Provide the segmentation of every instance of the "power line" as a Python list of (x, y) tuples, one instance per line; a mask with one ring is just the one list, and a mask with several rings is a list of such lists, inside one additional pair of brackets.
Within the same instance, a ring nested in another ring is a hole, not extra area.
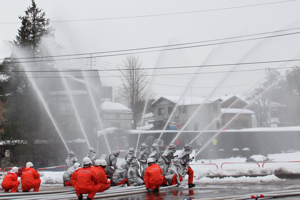
[[(64, 59), (56, 59), (59, 61), (65, 60), (80, 59), (85, 59), (89, 58), (92, 54), (94, 58), (103, 57), (108, 57), (122, 55), (126, 55), (136, 53), (147, 53), (151, 52), (164, 51), (182, 49), (201, 47), (208, 46), (224, 44), (246, 41), (261, 39), (265, 39), (275, 37), (279, 37), (297, 34), (299, 34), (300, 32), (286, 33), (281, 34), (254, 38), (250, 38), (242, 40), (231, 41), (215, 43), (210, 43), (208, 42), (214, 42), (226, 40), (230, 40), (248, 37), (263, 35), (284, 32), (289, 31), (296, 30), (300, 29), (300, 27), (295, 27), (297, 28), (285, 29), (279, 30), (259, 33), (251, 34), (240, 36), (231, 37), (216, 39), (201, 41), (183, 43), (167, 45), (154, 46), (138, 48), (125, 49), (108, 51), (97, 52), (87, 53), (71, 54), (51, 56), (34, 57), (30, 57), (16, 58), (15, 59), (21, 60), (34, 59), (55, 58), (68, 57)], [(19, 61), (13, 63), (44, 62), (50, 62), (54, 60), (33, 60), (31, 61)], [(104, 55), (98, 56), (95, 54), (112, 54), (110, 55)], [(120, 53), (122, 52), (128, 52), (130, 53), (114, 54), (115, 53)], [(209, 43), (209, 44), (197, 45), (193, 44), (201, 44), (203, 43)], [(151, 51), (144, 51), (145, 50), (153, 50)], [(188, 45), (195, 45), (193, 46), (186, 46)], [(137, 51), (141, 51), (143, 52), (135, 52)], [(79, 56), (85, 56), (83, 57), (77, 57)]]
[[(79, 22), (96, 21), (115, 20), (126, 19), (145, 18), (151, 17), (168, 16), (175, 15), (190, 14), (208, 12), (217, 11), (228, 10), (246, 8), (253, 7), (270, 5), (275, 4), (288, 3), (286, 2), (298, 1), (296, 0), (284, 0), (286, 1), (281, 1), (266, 3), (254, 4), (238, 6), (229, 7), (219, 8), (209, 9), (193, 11), (178, 12), (170, 13), (157, 14), (141, 15), (130, 16), (116, 17), (99, 18), (93, 19), (88, 19), (60, 20), (54, 20), (50, 22), (52, 23), (56, 23), (75, 22)], [(0, 22), (0, 24), (16, 24), (21, 22)]]
[[(282, 60), (278, 60), (260, 61), (249, 62), (237, 63), (227, 63), (217, 64), (197, 65), (183, 66), (167, 67), (149, 68), (145, 68), (135, 69), (138, 70), (154, 70), (152, 69), (160, 70), (179, 69), (195, 68), (199, 68), (199, 67), (203, 68), (216, 67), (226, 66), (243, 65), (249, 65), (266, 64), (292, 62), (300, 61), (300, 59), (286, 59)], [(86, 70), (80, 69), (72, 70), (68, 69), (66, 70), (58, 70), (61, 72), (72, 72), (91, 71), (97, 71), (101, 72), (106, 71), (127, 71), (131, 69), (100, 69)], [(55, 72), (52, 70), (38, 70), (40, 71), (27, 70), (28, 73), (29, 72)], [(13, 70), (10, 72), (27, 72), (25, 71), (17, 70)]]
[[(172, 85), (165, 84), (155, 83), (151, 83), (154, 85), (165, 86), (170, 87), (185, 88), (186, 88), (186, 86)], [(220, 88), (225, 88), (240, 87), (249, 85), (253, 85), (251, 84), (244, 84), (240, 85), (232, 85), (224, 86), (220, 86)], [(200, 88), (202, 89), (207, 88), (205, 89), (214, 88), (216, 87), (212, 87), (196, 86), (190, 86), (190, 88), (196, 88), (194, 89)]]
[[(156, 74), (146, 75), (149, 76), (181, 76), (186, 75), (203, 74), (213, 74), (226, 73), (230, 72), (231, 73), (250, 72), (261, 71), (265, 71), (264, 67), (263, 69), (253, 69), (243, 70), (239, 70), (231, 71), (233, 70), (227, 71), (219, 71), (203, 72), (193, 73), (195, 72), (187, 73), (174, 73)], [(29, 77), (23, 77), (22, 75), (22, 78), (69, 78), (73, 79), (74, 78), (78, 78), (82, 77), (82, 76), (76, 77), (78, 76), (73, 76), (71, 77), (67, 76), (53, 77), (55, 76), (49, 77), (44, 76), (40, 77), (33, 77), (35, 76)], [(276, 68), (271, 68), (274, 69), (283, 69), (294, 68), (292, 67), (280, 67)], [(128, 77), (126, 76), (101, 76), (101, 78), (110, 77)], [(100, 76), (84, 76), (86, 78), (95, 78)], [(44, 71), (30, 71), (33, 72), (46, 72)], [(13, 76), (16, 78), (18, 78), (18, 76)], [(48, 72), (52, 72), (54, 71), (50, 71)], [(23, 72), (25, 72), (24, 70)], [(28, 70), (27, 72), (29, 72)]]

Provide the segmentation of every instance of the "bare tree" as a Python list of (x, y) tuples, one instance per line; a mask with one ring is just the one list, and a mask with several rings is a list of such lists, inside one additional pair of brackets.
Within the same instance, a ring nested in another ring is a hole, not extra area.
[(124, 68), (119, 68), (122, 78), (122, 85), (118, 92), (119, 97), (119, 101), (131, 109), (133, 113), (133, 128), (135, 129), (138, 123), (142, 116), (143, 110), (146, 100), (147, 96), (148, 80), (144, 68), (141, 67), (141, 63), (138, 57), (128, 56), (124, 62)]

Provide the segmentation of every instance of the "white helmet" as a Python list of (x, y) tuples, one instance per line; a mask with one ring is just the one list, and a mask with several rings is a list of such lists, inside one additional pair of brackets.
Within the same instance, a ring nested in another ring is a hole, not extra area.
[(150, 157), (147, 159), (147, 163), (149, 164), (150, 163), (155, 163), (156, 160), (154, 158)]
[(27, 162), (26, 164), (26, 168), (33, 167), (33, 163), (31, 162)]
[(17, 168), (16, 166), (12, 168), (12, 171), (16, 173), (18, 173), (18, 166)]
[(80, 166), (80, 163), (76, 162), (75, 162), (73, 166), (74, 166), (75, 170), (76, 169)]
[(83, 165), (88, 165), (92, 164), (92, 162), (90, 158), (88, 157), (84, 157), (83, 160)]
[(94, 166), (100, 166), (101, 159), (100, 161), (100, 159), (96, 159), (94, 163)]
[(100, 160), (100, 161), (99, 165), (102, 166), (107, 166), (107, 164), (106, 160)]

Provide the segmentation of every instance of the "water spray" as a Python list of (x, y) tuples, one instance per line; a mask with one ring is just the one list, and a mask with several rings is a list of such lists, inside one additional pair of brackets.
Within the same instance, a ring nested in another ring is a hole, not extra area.
[[(50, 110), (46, 103), (46, 101), (42, 95), (41, 92), (34, 81), (31, 79), (29, 79), (29, 80), (37, 94), (43, 105), (54, 126), (65, 147), (69, 154), (70, 151), (67, 145), (62, 136), (61, 132), (60, 132), (58, 127), (57, 126), (53, 117), (51, 114)], [(27, 75), (29, 75), (28, 77), (32, 76), (31, 72), (27, 71), (25, 67), (26, 66), (23, 66), (24, 70)], [(29, 65), (24, 63), (23, 65)]]
[[(196, 139), (200, 136), (212, 125), (217, 121), (219, 120), (222, 115), (222, 113), (220, 113), (216, 118), (201, 131), (189, 144), (191, 145)], [(247, 91), (240, 96), (243, 96), (247, 94), (259, 84), (265, 77), (264, 77), (261, 79), (256, 83)], [(238, 102), (239, 99), (236, 99), (233, 103), (229, 104), (231, 105), (225, 109), (225, 111), (229, 109), (237, 102)]]
[[(83, 126), (80, 120), (79, 114), (75, 106), (75, 103), (73, 98), (70, 92), (71, 92), (69, 87), (65, 79), (66, 78), (62, 78), (60, 79), (64, 82), (63, 83), (65, 86), (68, 92), (69, 97), (75, 113), (75, 116), (79, 124), (81, 130), (85, 138), (86, 142), (88, 146), (89, 149), (91, 147), (86, 134), (84, 130)], [(61, 76), (61, 72), (59, 69), (59, 73)], [(63, 77), (62, 75), (61, 77)]]
[[(185, 88), (180, 97), (168, 119), (158, 139), (158, 141), (160, 140), (163, 134), (172, 118), (176, 111), (180, 103), (183, 99), (186, 93), (190, 87), (193, 83), (194, 81), (201, 69), (201, 66), (199, 66), (193, 76), (188, 83)], [(214, 53), (215, 51), (215, 49), (213, 49), (209, 54), (208, 56), (203, 63), (204, 64), (209, 60)]]
[[(267, 91), (272, 88), (275, 84), (279, 82), (282, 78), (279, 78), (279, 79), (270, 85), (261, 93), (256, 97), (246, 106), (242, 109), (241, 109), (239, 113), (238, 113), (228, 122), (227, 123), (223, 128), (225, 130), (228, 125), (239, 116), (242, 112), (243, 111), (246, 109), (253, 103), (262, 95)], [(215, 134), (199, 151), (194, 155), (196, 157), (206, 146), (222, 132), (224, 131), (222, 130), (221, 130)]]

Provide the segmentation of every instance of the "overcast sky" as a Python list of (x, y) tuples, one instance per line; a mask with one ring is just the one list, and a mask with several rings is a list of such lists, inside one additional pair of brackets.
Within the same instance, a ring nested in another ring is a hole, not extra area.
[[(180, 95), (195, 73), (199, 73), (191, 84), (188, 95), (193, 96), (208, 96), (217, 85), (215, 96), (222, 96), (226, 94), (242, 94), (247, 91), (265, 75), (265, 68), (283, 68), (281, 72), (299, 64), (299, 62), (231, 66), (208, 67), (199, 69), (188, 67), (176, 69), (170, 67), (268, 61), (295, 59), (300, 58), (300, 26), (299, 19), (300, 1), (294, 0), (254, 0), (250, 1), (242, 0), (204, 0), (184, 1), (170, 0), (132, 1), (122, 0), (114, 1), (90, 0), (86, 1), (68, 0), (36, 0), (37, 6), (46, 12), (46, 17), (50, 19), (50, 25), (55, 28), (56, 42), (63, 46), (65, 50), (58, 52), (52, 52), (53, 55), (101, 52), (168, 45), (187, 43), (193, 43), (191, 46), (207, 44), (203, 46), (165, 51), (159, 51), (143, 53), (132, 53), (140, 58), (143, 68), (169, 67), (167, 70), (147, 70), (147, 74), (155, 76), (150, 76), (153, 90), (158, 95)], [(31, 5), (31, 0), (0, 0), (1, 4), (0, 9), (0, 59), (9, 56), (11, 51), (7, 41), (14, 40), (21, 23), (17, 16), (25, 15), (24, 11)], [(93, 54), (93, 69), (114, 69), (122, 64), (127, 55), (103, 57), (96, 57), (100, 54)], [(112, 71), (100, 72), (103, 84), (110, 86), (117, 87), (120, 82), (118, 73)], [(67, 62), (61, 63), (59, 67), (90, 69), (89, 59), (71, 59)], [(194, 43), (194, 42), (222, 39), (217, 41), (202, 43)], [(240, 37), (232, 40), (224, 40), (230, 37)], [(248, 40), (231, 43), (226, 43), (237, 40)], [(252, 34), (259, 34), (255, 36), (241, 37)], [(260, 33), (272, 32), (266, 35)], [(235, 72), (241, 70), (248, 70), (243, 72)], [(289, 31), (276, 32), (280, 30), (287, 30)], [(212, 45), (212, 43), (225, 43)], [(235, 71), (230, 73), (226, 71)]]

